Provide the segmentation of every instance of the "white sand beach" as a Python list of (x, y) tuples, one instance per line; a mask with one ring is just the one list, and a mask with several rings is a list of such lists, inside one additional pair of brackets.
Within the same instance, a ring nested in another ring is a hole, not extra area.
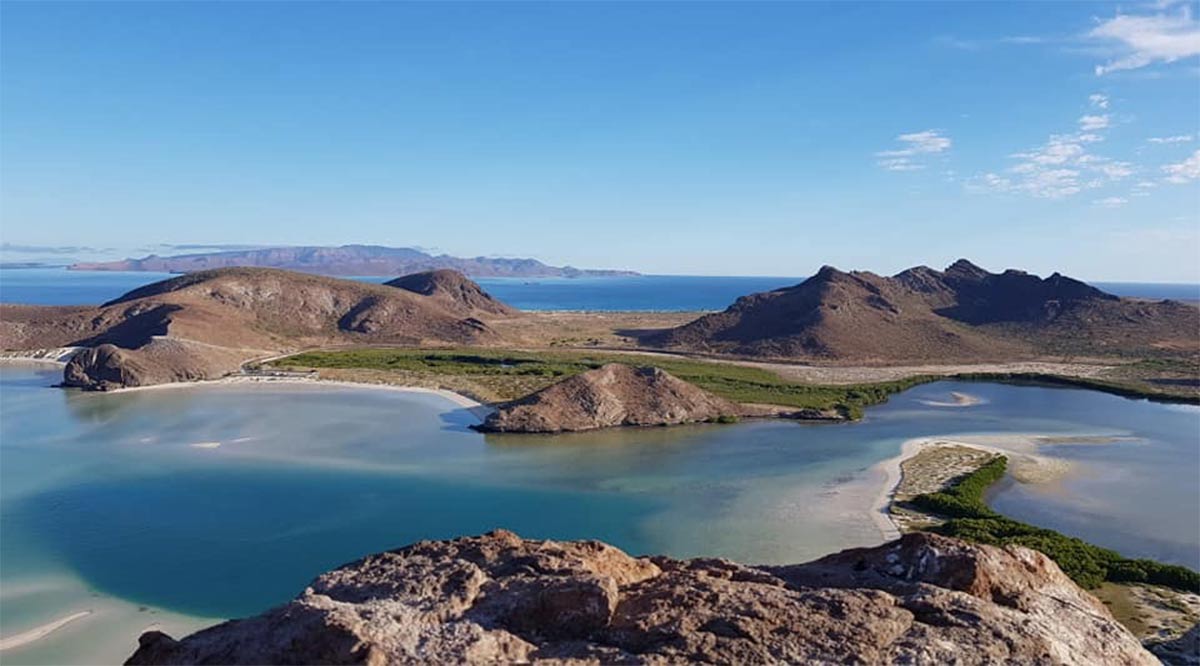
[(421, 393), (439, 396), (469, 411), (481, 422), (492, 412), (493, 408), (461, 394), (444, 389), (376, 383), (285, 377), (232, 376), (218, 379), (187, 382), (179, 382), (117, 389), (107, 392), (112, 394), (122, 393), (230, 385), (291, 385), (315, 387), (334, 387), (360, 389), (375, 389), (409, 393)]

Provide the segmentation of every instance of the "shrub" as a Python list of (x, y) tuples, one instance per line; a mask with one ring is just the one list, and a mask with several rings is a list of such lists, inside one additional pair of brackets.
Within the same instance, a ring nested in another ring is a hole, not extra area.
[(999, 456), (975, 471), (954, 481), (951, 487), (939, 492), (920, 495), (912, 499), (913, 505), (951, 519), (931, 531), (966, 540), (993, 545), (1019, 545), (1040, 551), (1055, 561), (1063, 572), (1083, 588), (1094, 588), (1105, 582), (1136, 582), (1160, 585), (1190, 592), (1200, 592), (1200, 574), (1185, 567), (1160, 563), (1151, 560), (1125, 558), (1116, 552), (1055, 531), (1030, 525), (1002, 516), (987, 506), (983, 499), (986, 490), (1004, 476), (1007, 461), (1005, 457)]

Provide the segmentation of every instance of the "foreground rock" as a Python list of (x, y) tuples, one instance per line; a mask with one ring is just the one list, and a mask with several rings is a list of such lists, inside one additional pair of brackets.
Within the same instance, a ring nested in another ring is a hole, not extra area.
[(523, 398), (501, 405), (479, 428), (484, 431), (538, 433), (587, 430), (615, 426), (648, 426), (712, 421), (741, 414), (744, 409), (735, 403), (713, 395), (660, 369), (635, 367), (614, 363), (576, 375)]
[(1154, 664), (1158, 662), (1092, 597), (1078, 588), (1047, 557), (1028, 549), (979, 546), (927, 534), (913, 534), (881, 547), (846, 551), (809, 564), (758, 568), (712, 559), (633, 558), (600, 542), (531, 541), (502, 530), (479, 537), (420, 543), (398, 550), (374, 555), (321, 576), (297, 599), (257, 617), (227, 622), (177, 641), (156, 630), (143, 634), (129, 664), (458, 663), (690, 663), (745, 664), (817, 662), (890, 663)]

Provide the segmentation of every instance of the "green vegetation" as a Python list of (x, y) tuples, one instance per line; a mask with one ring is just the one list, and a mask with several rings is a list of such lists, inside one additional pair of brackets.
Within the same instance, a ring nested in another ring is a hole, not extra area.
[(939, 377), (923, 376), (872, 384), (837, 386), (804, 385), (790, 382), (767, 370), (733, 364), (672, 357), (577, 351), (547, 351), (531, 352), (484, 349), (455, 349), (368, 348), (362, 349), (306, 352), (277, 361), (276, 365), (290, 367), (382, 370), (430, 375), (452, 375), (469, 378), (488, 388), (502, 399), (514, 399), (570, 376), (613, 362), (634, 365), (653, 365), (715, 394), (737, 402), (770, 404), (802, 409), (833, 410), (850, 419), (861, 418), (864, 407), (885, 402), (889, 396), (919, 384), (936, 381)]
[(988, 488), (1003, 477), (1007, 462), (1005, 457), (999, 456), (973, 472), (958, 479), (953, 486), (941, 492), (919, 495), (911, 500), (912, 505), (950, 519), (932, 530), (945, 535), (977, 542), (998, 545), (1016, 544), (1039, 550), (1055, 561), (1064, 572), (1084, 588), (1095, 588), (1104, 582), (1130, 582), (1156, 584), (1191, 592), (1200, 592), (1200, 574), (1185, 567), (1160, 563), (1145, 559), (1128, 559), (1115, 552), (1048, 529), (1035, 527), (1003, 516), (989, 508), (984, 501), (984, 494)]
[(360, 349), (316, 351), (298, 354), (275, 362), (279, 367), (380, 371), (403, 376), (464, 382), (450, 387), (456, 390), (466, 390), (486, 400), (508, 400), (519, 398), (565, 378), (610, 362), (656, 366), (715, 394), (737, 402), (769, 404), (793, 408), (835, 412), (848, 419), (861, 419), (865, 407), (883, 403), (892, 395), (920, 384), (946, 379), (989, 381), (1086, 388), (1129, 397), (1168, 402), (1200, 403), (1200, 395), (1187, 395), (1106, 380), (1062, 377), (1035, 373), (968, 373), (950, 376), (920, 375), (892, 381), (852, 385), (809, 385), (788, 381), (767, 370), (735, 364), (660, 355), (655, 356), (579, 350), (520, 351), (479, 348), (441, 349), (387, 348), (364, 348)]

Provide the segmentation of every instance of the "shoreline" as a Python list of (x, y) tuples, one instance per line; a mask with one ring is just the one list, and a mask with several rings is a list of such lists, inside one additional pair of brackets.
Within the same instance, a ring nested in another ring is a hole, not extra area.
[[(435, 389), (426, 387), (340, 380), (310, 379), (303, 378), (258, 376), (245, 375), (223, 377), (216, 379), (175, 382), (122, 388), (95, 392), (111, 394), (157, 390), (178, 389), (201, 386), (257, 384), (277, 384), (376, 389), (407, 393), (419, 393), (439, 396), (467, 410), (482, 423), (493, 412), (494, 408), (462, 394), (446, 389)], [(0, 363), (22, 364), (27, 363), (47, 364), (65, 367), (66, 362), (52, 358), (29, 356), (0, 356)]]
[[(943, 436), (924, 436), (904, 441), (898, 454), (871, 466), (870, 472), (884, 475), (883, 484), (870, 511), (871, 516), (886, 541), (897, 539), (902, 535), (900, 526), (894, 519), (890, 510), (902, 482), (902, 464), (928, 448), (942, 446), (962, 446), (1008, 457), (1011, 465), (1009, 474), (1025, 483), (1049, 483), (1070, 472), (1070, 462), (1036, 453), (1043, 440), (1051, 444), (1053, 435), (1023, 433), (1019, 434), (970, 434)], [(1107, 436), (1086, 437), (1080, 435), (1081, 440), (1116, 441), (1123, 438)]]
[(112, 394), (188, 388), (187, 387), (259, 384), (273, 384), (360, 389), (364, 388), (406, 393), (415, 393), (433, 395), (443, 398), (468, 411), (481, 422), (494, 411), (492, 407), (461, 394), (445, 389), (435, 389), (427, 387), (337, 380), (243, 376), (231, 376), (217, 379), (179, 382), (120, 388), (102, 392)]
[(18, 648), (39, 641), (61, 628), (78, 620), (93, 614), (91, 609), (73, 613), (31, 629), (6, 638), (0, 639), (0, 652)]

